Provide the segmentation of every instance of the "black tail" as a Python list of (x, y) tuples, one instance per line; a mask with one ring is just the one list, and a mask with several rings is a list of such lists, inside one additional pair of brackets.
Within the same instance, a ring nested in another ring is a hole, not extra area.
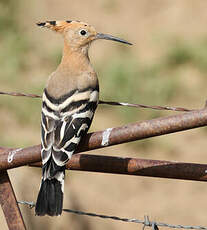
[(57, 179), (53, 178), (54, 179), (50, 179), (42, 180), (41, 187), (38, 196), (35, 209), (36, 215), (41, 216), (47, 215), (52, 216), (56, 216), (61, 215), (62, 211), (63, 201), (63, 194), (62, 187), (63, 185)]

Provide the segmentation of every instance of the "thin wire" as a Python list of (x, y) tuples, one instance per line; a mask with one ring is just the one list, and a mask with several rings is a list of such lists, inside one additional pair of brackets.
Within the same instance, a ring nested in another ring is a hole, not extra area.
[(106, 101), (101, 101), (100, 99), (99, 104), (106, 104), (116, 106), (124, 106), (140, 108), (144, 108), (158, 110), (165, 110), (176, 111), (180, 112), (180, 111), (184, 112), (188, 112), (195, 111), (195, 110), (179, 107), (162, 106), (149, 106), (141, 104), (137, 104), (127, 103), (120, 102)]
[(34, 94), (30, 94), (15, 92), (6, 92), (0, 91), (0, 95), (4, 95), (15, 96), (21, 96), (26, 97), (37, 98), (41, 98), (41, 96), (39, 95)]
[[(158, 229), (158, 226), (163, 227), (167, 227), (177, 229), (192, 229), (203, 230), (207, 230), (207, 227), (199, 226), (181, 225), (174, 225), (165, 223), (161, 223), (153, 221), (150, 221), (148, 216), (144, 216), (144, 220), (141, 220), (133, 218), (121, 218), (121, 217), (105, 215), (87, 212), (84, 212), (75, 210), (67, 209), (63, 209), (63, 211), (79, 215), (83, 215), (105, 219), (110, 219), (118, 221), (126, 222), (131, 223), (143, 224), (144, 226), (142, 227), (148, 226), (153, 228), (154, 229)], [(35, 203), (33, 202), (22, 201), (18, 201), (19, 204), (27, 205), (29, 208), (33, 208), (35, 207)]]
[[(140, 104), (127, 103), (121, 102), (108, 101), (104, 101), (100, 100), (99, 103), (100, 104), (105, 104), (115, 106), (123, 106), (139, 108), (149, 109), (160, 110), (176, 111), (181, 112), (187, 112), (196, 111), (194, 110), (180, 107), (162, 106), (151, 106)], [(34, 94), (30, 94), (14, 92), (6, 92), (0, 91), (0, 95), (18, 96), (24, 97), (37, 98), (41, 98), (41, 96), (39, 95)]]

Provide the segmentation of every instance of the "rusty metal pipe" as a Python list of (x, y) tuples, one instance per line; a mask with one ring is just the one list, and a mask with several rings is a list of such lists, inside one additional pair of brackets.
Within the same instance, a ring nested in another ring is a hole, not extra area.
[[(97, 155), (79, 154), (75, 154), (67, 164), (67, 169), (73, 170), (77, 170), (93, 172), (107, 173), (120, 174), (140, 176), (155, 177), (177, 179), (189, 180), (202, 181), (207, 181), (207, 164), (200, 164), (169, 161), (153, 160), (133, 158), (124, 158), (108, 156)], [(37, 162), (30, 166), (41, 167), (41, 163)]]
[[(80, 144), (77, 152), (82, 152), (95, 149), (102, 148), (108, 146), (119, 144), (151, 137), (158, 136), (185, 130), (190, 129), (201, 127), (207, 125), (207, 108), (204, 109), (180, 114), (176, 115), (159, 118), (154, 119), (146, 121), (141, 121), (136, 123), (130, 124), (120, 127), (109, 129), (102, 131), (87, 134)], [(15, 149), (10, 149), (0, 148), (0, 170), (3, 170), (20, 166), (40, 161), (41, 160), (40, 153), (40, 145), (36, 145), (31, 147), (25, 148), (15, 152)], [(8, 161), (9, 156), (13, 156), (12, 161)]]
[(0, 175), (0, 202), (8, 227), (9, 230), (22, 230), (26, 229), (21, 213), (19, 207), (17, 203), (16, 197), (11, 184), (8, 174), (6, 171), (2, 171)]

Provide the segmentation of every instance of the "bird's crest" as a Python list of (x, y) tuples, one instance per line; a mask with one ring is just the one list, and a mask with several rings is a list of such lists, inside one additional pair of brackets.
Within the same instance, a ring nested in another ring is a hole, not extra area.
[[(110, 40), (123, 43), (130, 45), (132, 45), (131, 43), (126, 41), (123, 39), (118, 38), (111, 35), (101, 33), (97, 33), (94, 27), (86, 23), (78, 21), (67, 20), (65, 21), (50, 21), (40, 22), (36, 24), (41, 27), (45, 27), (57, 32), (64, 34), (70, 29), (75, 31), (76, 32), (71, 36), (67, 36), (66, 40), (68, 40), (72, 45), (72, 43), (77, 44), (80, 48), (80, 46), (88, 44), (88, 43), (94, 41), (92, 40), (103, 39)], [(75, 33), (78, 31), (79, 31), (79, 33)]]
[(70, 26), (70, 24), (74, 21), (68, 20), (64, 21), (50, 21), (42, 22), (38, 22), (37, 25), (41, 27), (45, 27), (57, 32), (61, 32), (60, 33), (64, 31), (64, 29)]

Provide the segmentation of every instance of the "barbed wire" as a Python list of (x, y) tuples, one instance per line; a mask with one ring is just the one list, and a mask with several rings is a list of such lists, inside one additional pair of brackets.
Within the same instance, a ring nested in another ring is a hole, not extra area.
[[(179, 107), (163, 106), (152, 106), (140, 104), (128, 103), (123, 102), (105, 101), (100, 100), (99, 103), (100, 104), (105, 104), (115, 106), (124, 106), (138, 108), (150, 109), (157, 110), (178, 111), (176, 112), (189, 112), (194, 111), (196, 110)], [(39, 95), (34, 94), (30, 94), (15, 92), (6, 92), (0, 91), (0, 95), (18, 96), (22, 97), (37, 98), (41, 98), (41, 96)]]
[[(101, 218), (104, 219), (112, 219), (112, 220), (125, 222), (132, 223), (143, 224), (143, 229), (148, 226), (148, 227), (152, 227), (153, 230), (159, 230), (158, 226), (161, 227), (165, 227), (177, 229), (190, 229), (203, 230), (207, 230), (207, 227), (201, 226), (180, 225), (175, 225), (164, 223), (154, 221), (150, 221), (149, 216), (144, 216), (144, 220), (142, 220), (134, 218), (123, 218), (115, 216), (111, 216), (107, 215), (93, 213), (80, 211), (76, 210), (67, 209), (63, 209), (64, 212), (73, 213), (73, 214), (82, 215), (88, 216)], [(35, 207), (35, 203), (33, 202), (23, 201), (19, 201), (16, 203), (28, 206), (31, 209)]]
[(17, 92), (6, 92), (0, 91), (0, 95), (4, 95), (15, 96), (25, 97), (36, 98), (43, 98), (39, 95), (33, 94), (29, 94)]
[(121, 102), (108, 101), (104, 101), (100, 100), (99, 103), (100, 104), (105, 104), (115, 106), (124, 106), (138, 108), (146, 109), (161, 110), (173, 111), (180, 112), (189, 112), (194, 111), (196, 110), (190, 109), (179, 107), (163, 106), (150, 106), (141, 104), (137, 104)]

